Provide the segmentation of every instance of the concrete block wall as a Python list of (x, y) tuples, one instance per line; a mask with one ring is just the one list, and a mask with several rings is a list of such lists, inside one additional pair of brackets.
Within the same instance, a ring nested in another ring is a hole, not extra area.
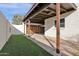
[(9, 29), (11, 29), (11, 25), (10, 24), (7, 20), (6, 18), (2, 13), (1, 11), (0, 14), (0, 51), (2, 48), (8, 40), (10, 38), (11, 34), (11, 30)]
[(24, 34), (24, 24), (20, 25), (16, 25), (12, 24), (12, 35), (17, 35)]
[(0, 13), (0, 50), (1, 50), (10, 37), (11, 35), (15, 35), (24, 34), (24, 24), (20, 25), (18, 25), (10, 24), (6, 18), (2, 13), (1, 11)]

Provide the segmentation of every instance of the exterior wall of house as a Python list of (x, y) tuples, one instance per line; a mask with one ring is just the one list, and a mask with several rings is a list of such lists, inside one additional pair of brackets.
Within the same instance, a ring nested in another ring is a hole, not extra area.
[[(73, 12), (69, 15), (66, 17), (65, 16), (68, 14), (66, 13), (62, 15), (61, 14), (61, 18), (64, 18), (65, 17), (65, 28), (60, 28), (60, 33), (62, 38), (70, 37), (77, 36), (79, 35), (79, 7), (77, 10)], [(56, 17), (53, 17), (45, 20), (45, 34), (46, 36), (50, 36), (55, 37), (56, 35), (56, 28), (54, 24), (54, 20), (56, 20)]]
[(0, 12), (0, 50), (1, 50), (3, 46), (4, 46), (6, 42), (9, 38), (11, 34), (11, 27), (10, 23), (6, 20), (5, 16)]

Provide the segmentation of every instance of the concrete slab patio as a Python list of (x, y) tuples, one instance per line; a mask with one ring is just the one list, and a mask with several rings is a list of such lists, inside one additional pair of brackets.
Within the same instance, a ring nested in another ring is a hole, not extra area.
[[(55, 42), (56, 43), (55, 39), (57, 38), (52, 37), (48, 37), (43, 35), (37, 34), (32, 34), (34, 35), (30, 36), (30, 39), (36, 43), (41, 47), (50, 53), (50, 54), (55, 55), (69, 56), (79, 56), (79, 46), (78, 42), (75, 42), (71, 40), (67, 40), (61, 39), (61, 49), (60, 47), (61, 53), (59, 54), (57, 54), (55, 50), (56, 46)], [(69, 37), (69, 39), (70, 39), (70, 38)]]

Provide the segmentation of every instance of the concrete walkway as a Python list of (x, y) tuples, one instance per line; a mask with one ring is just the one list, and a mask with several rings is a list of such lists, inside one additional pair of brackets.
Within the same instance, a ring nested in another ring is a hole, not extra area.
[[(67, 40), (61, 39), (61, 46), (60, 51), (61, 49), (61, 55), (64, 55), (67, 56), (65, 55), (70, 56), (79, 56), (79, 43), (77, 42), (75, 42), (71, 40)], [(51, 43), (52, 43), (55, 48), (56, 44), (55, 46), (56, 41), (55, 43), (55, 37), (54, 39), (51, 37), (47, 37)], [(69, 37), (69, 39), (70, 39), (70, 38)]]
[(61, 54), (56, 54), (55, 49), (53, 45), (52, 46), (50, 42), (49, 44), (49, 42), (43, 35), (37, 34), (35, 34), (33, 35), (27, 38), (29, 38), (30, 39), (38, 45), (44, 49), (48, 52), (53, 55), (59, 55)]
[(53, 37), (48, 37), (43, 35), (37, 34), (35, 34), (33, 35), (29, 38), (37, 44), (48, 52), (53, 55), (57, 55), (68, 56), (79, 56), (79, 44), (76, 42), (70, 40), (69, 42), (69, 40), (65, 40), (61, 39), (61, 46), (60, 50), (61, 48), (61, 53), (59, 54), (57, 54), (55, 50), (56, 46), (55, 43), (56, 45), (55, 38)]

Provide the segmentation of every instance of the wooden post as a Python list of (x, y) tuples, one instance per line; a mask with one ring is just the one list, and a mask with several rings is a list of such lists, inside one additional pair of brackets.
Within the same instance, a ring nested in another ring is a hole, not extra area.
[(25, 21), (24, 23), (24, 36), (25, 34)]
[(56, 3), (56, 53), (58, 53), (59, 55), (60, 51), (60, 3)]
[(28, 22), (26, 20), (26, 26), (25, 24), (26, 28), (26, 36), (28, 33), (28, 23), (27, 25)]
[(31, 33), (30, 28), (30, 19), (28, 22), (29, 33), (29, 37)]

